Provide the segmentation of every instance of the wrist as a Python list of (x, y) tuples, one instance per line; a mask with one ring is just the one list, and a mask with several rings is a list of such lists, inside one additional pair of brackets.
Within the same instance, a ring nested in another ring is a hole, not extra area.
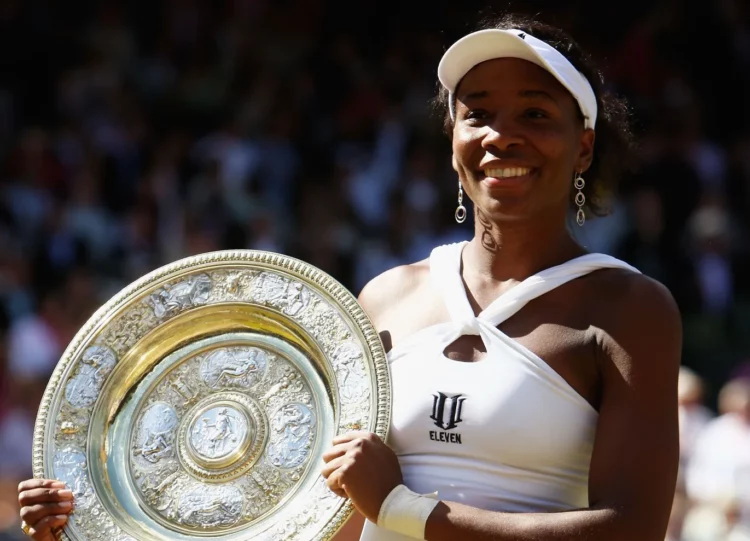
[(424, 540), (425, 530), (427, 519), (439, 502), (436, 493), (428, 495), (420, 495), (410, 490), (405, 485), (400, 484), (391, 491), (382, 504), (377, 519), (377, 525), (384, 529), (412, 537), (416, 539)]

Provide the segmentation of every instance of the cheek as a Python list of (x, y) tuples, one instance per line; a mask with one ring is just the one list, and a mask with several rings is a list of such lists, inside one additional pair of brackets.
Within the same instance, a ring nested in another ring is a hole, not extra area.
[(455, 162), (459, 169), (463, 169), (471, 168), (471, 164), (477, 160), (477, 153), (481, 159), (482, 148), (481, 143), (481, 134), (476, 130), (470, 132), (466, 130), (462, 130), (458, 128), (454, 131), (452, 145), (452, 149)]
[(549, 158), (555, 158), (563, 156), (566, 152), (566, 141), (570, 138), (558, 128), (553, 126), (548, 127), (539, 127), (535, 129), (529, 135), (538, 151)]
[(531, 137), (536, 148), (546, 159), (560, 167), (569, 167), (575, 162), (577, 155), (577, 149), (571, 148), (571, 141), (577, 140), (575, 134), (556, 126), (549, 126), (536, 129)]

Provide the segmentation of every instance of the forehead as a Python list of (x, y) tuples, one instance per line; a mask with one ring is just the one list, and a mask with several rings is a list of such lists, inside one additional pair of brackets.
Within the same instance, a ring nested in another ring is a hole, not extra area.
[(533, 63), (525, 60), (514, 58), (502, 58), (485, 61), (475, 66), (466, 74), (457, 87), (456, 98), (462, 102), (467, 96), (481, 92), (491, 94), (503, 92), (509, 92), (516, 93), (529, 90), (538, 90), (546, 92), (553, 97), (563, 100), (568, 100), (573, 104), (575, 99), (556, 78), (544, 69)]

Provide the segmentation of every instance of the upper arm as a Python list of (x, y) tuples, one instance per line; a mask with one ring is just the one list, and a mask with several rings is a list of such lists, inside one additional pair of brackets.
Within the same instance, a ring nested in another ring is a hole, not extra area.
[(614, 304), (607, 307), (608, 315), (604, 317), (600, 347), (603, 390), (595, 443), (590, 470), (589, 489), (590, 507), (609, 508), (633, 518), (629, 523), (641, 539), (663, 539), (674, 494), (678, 462), (677, 379), (680, 362), (682, 337), (680, 315), (670, 294), (661, 284), (639, 275), (626, 278)]
[(396, 308), (398, 304), (404, 301), (414, 290), (420, 279), (425, 268), (424, 262), (414, 264), (395, 267), (379, 275), (366, 284), (358, 298), (359, 303), (368, 315), (377, 329), (382, 332), (382, 323), (387, 312)]

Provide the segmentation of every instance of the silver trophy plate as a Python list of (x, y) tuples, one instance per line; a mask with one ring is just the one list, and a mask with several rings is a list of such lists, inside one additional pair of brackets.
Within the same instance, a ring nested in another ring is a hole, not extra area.
[(39, 411), (35, 431), (33, 463), (35, 476), (63, 480), (74, 492), (76, 509), (62, 535), (75, 541), (190, 540), (208, 537), (219, 540), (329, 540), (352, 513), (352, 504), (329, 491), (320, 473), (321, 457), (335, 435), (352, 430), (368, 430), (385, 438), (390, 416), (390, 378), (381, 341), (354, 297), (330, 276), (298, 260), (266, 252), (234, 251), (212, 253), (188, 258), (154, 271), (123, 290), (94, 314), (69, 345), (51, 377)]

